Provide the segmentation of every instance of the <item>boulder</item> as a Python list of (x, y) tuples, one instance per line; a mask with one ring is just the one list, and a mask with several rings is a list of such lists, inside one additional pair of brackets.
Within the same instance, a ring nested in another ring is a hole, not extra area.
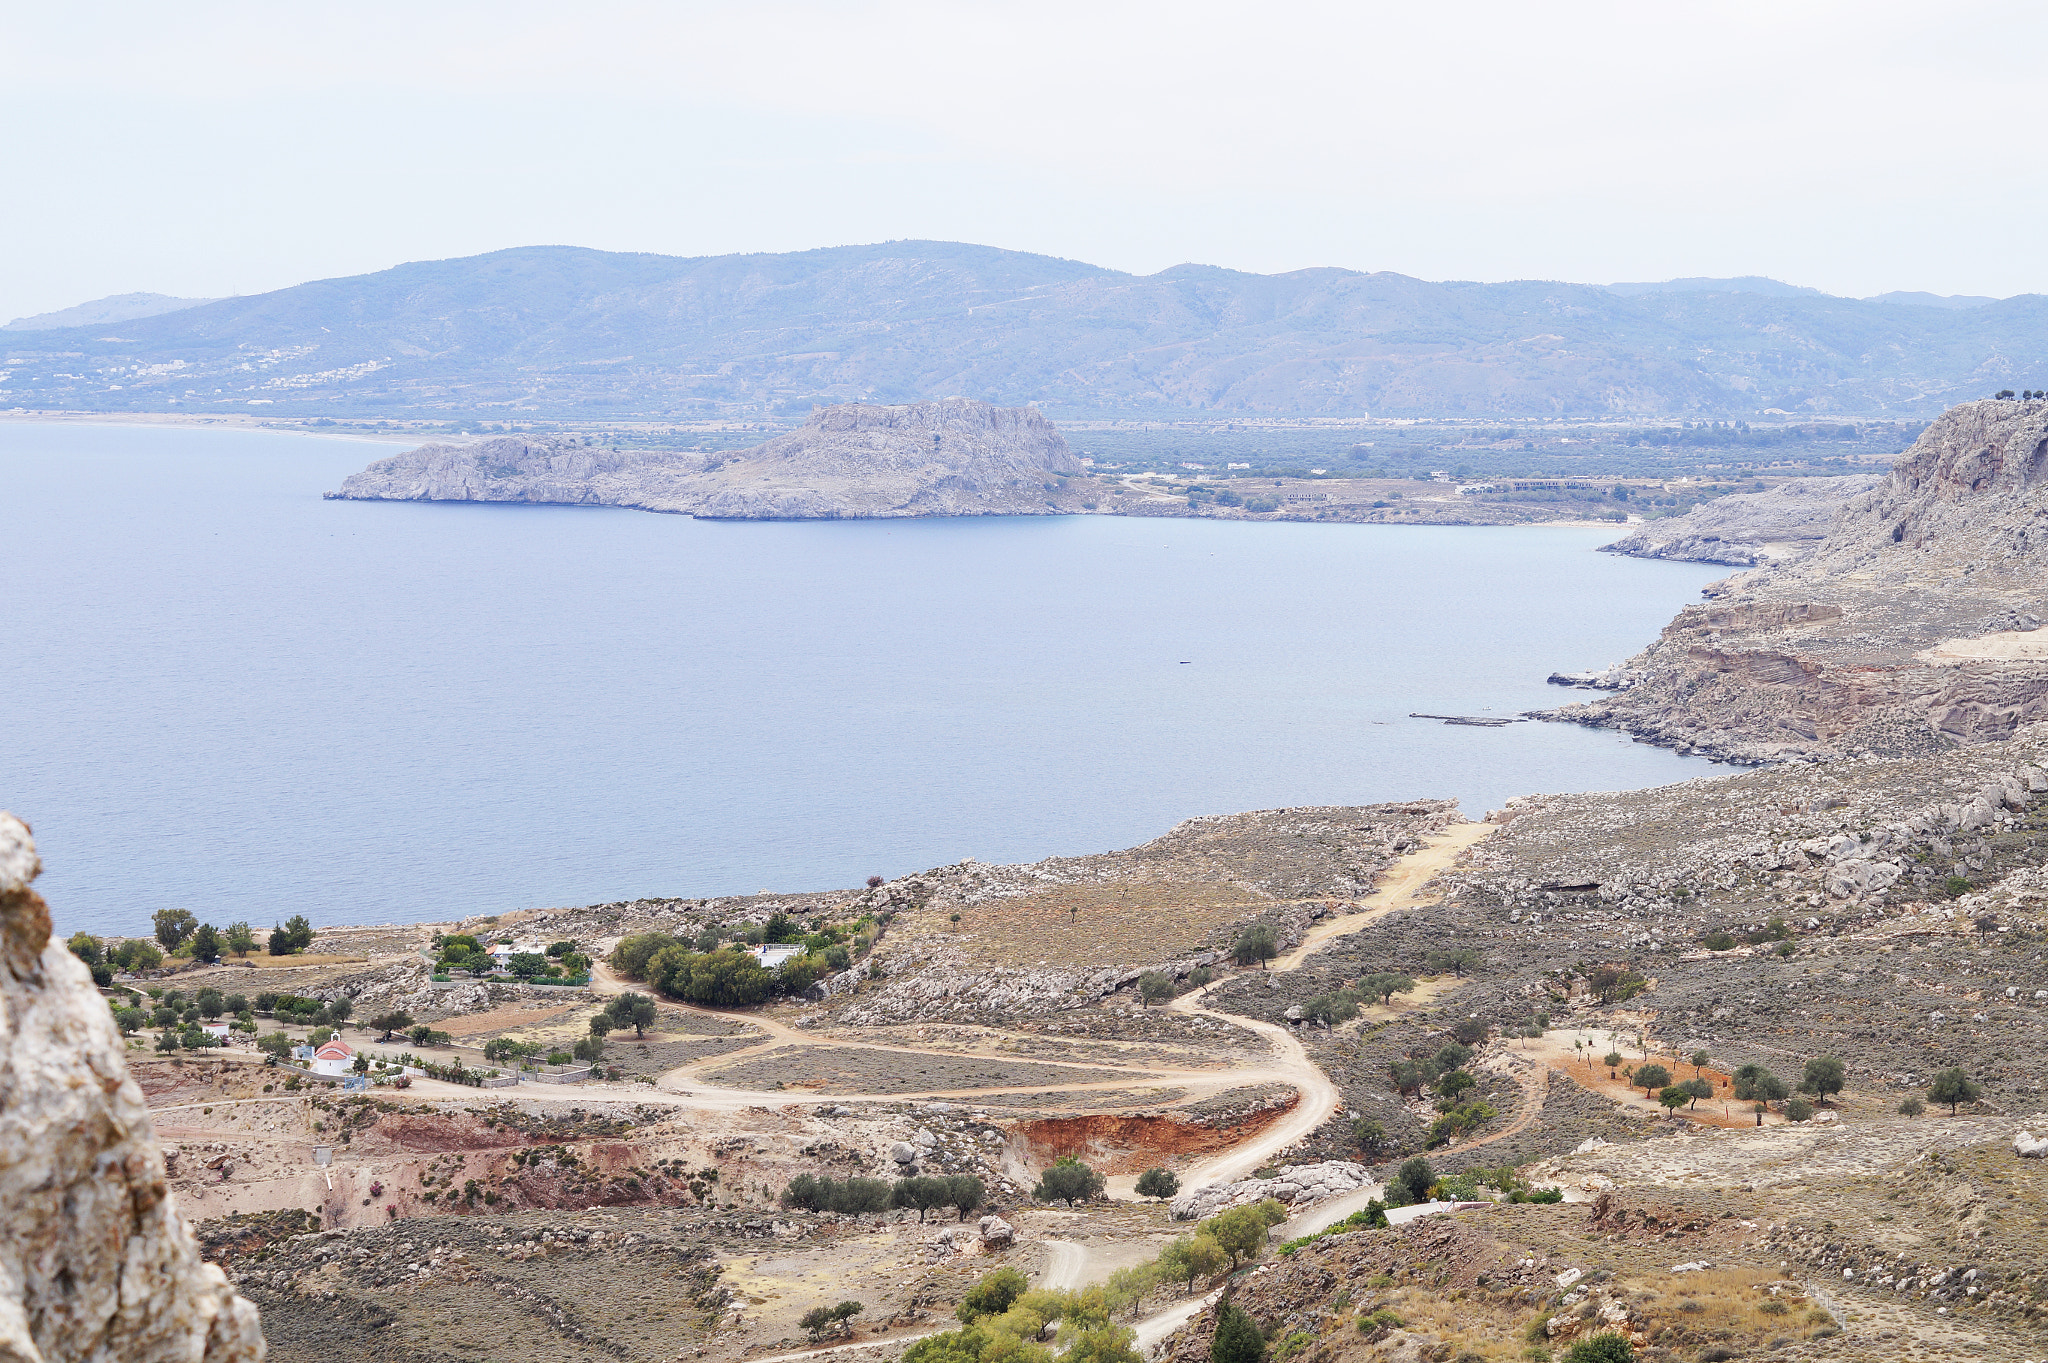
[(2014, 1151), (2019, 1158), (2048, 1158), (2048, 1134), (2038, 1138), (2028, 1131), (2022, 1130), (2014, 1137)]
[(907, 1165), (913, 1163), (917, 1157), (917, 1150), (909, 1142), (897, 1141), (890, 1147), (890, 1156), (892, 1161), (900, 1165)]
[(255, 1306), (232, 1290), (220, 1268), (204, 1261), (165, 1184), (165, 1164), (140, 1089), (127, 1072), (122, 1039), (84, 964), (52, 937), (48, 908), (30, 886), (41, 868), (27, 826), (0, 812), (0, 1019), (0, 1095), (0, 1227), (0, 1358), (27, 1360), (171, 1359), (226, 1363), (259, 1360), (266, 1353)]
[(1172, 1201), (1169, 1214), (1172, 1220), (1199, 1220), (1236, 1206), (1248, 1205), (1270, 1198), (1298, 1207), (1367, 1186), (1374, 1182), (1365, 1166), (1347, 1161), (1327, 1161), (1319, 1164), (1285, 1167), (1276, 1178), (1246, 1180), (1191, 1190)]
[(1015, 1236), (1014, 1228), (1000, 1216), (990, 1215), (981, 1218), (978, 1224), (978, 1231), (981, 1242), (987, 1248), (1006, 1248), (1013, 1244)]

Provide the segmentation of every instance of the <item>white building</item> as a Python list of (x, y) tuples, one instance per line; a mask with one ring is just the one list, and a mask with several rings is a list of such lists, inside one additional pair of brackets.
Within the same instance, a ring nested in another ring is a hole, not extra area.
[(355, 1054), (350, 1046), (336, 1038), (325, 1043), (314, 1052), (311, 1061), (311, 1068), (315, 1074), (340, 1077), (351, 1073)]
[(751, 948), (751, 952), (762, 965), (769, 969), (777, 969), (786, 962), (805, 953), (805, 948), (798, 944), (763, 944)]

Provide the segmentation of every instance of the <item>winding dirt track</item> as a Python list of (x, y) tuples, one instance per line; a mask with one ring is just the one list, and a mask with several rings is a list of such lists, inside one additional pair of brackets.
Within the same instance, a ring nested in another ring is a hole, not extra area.
[[(1283, 1117), (1240, 1145), (1199, 1161), (1183, 1173), (1182, 1187), (1189, 1190), (1245, 1177), (1327, 1121), (1338, 1106), (1338, 1092), (1289, 1028), (1204, 1008), (1201, 1002), (1214, 983), (1178, 997), (1168, 1007), (1259, 1035), (1271, 1051), (1266, 1061), (1246, 1067), (1221, 1058), (1210, 1068), (1123, 1065), (1112, 1061), (1031, 1059), (1033, 1066), (1120, 1073), (1117, 1079), (1062, 1086), (1062, 1092), (1108, 1092), (1144, 1086), (1169, 1086), (1188, 1091), (1166, 1107), (1197, 1101), (1216, 1092), (1264, 1083), (1289, 1083), (1301, 1097)], [(700, 1071), (787, 1049), (866, 1050), (949, 1059), (1016, 1060), (1016, 1056), (993, 1050), (928, 1048), (812, 1034), (758, 1013), (733, 1013), (680, 1004), (686, 1011), (739, 1023), (758, 1035), (754, 1044), (686, 1064), (663, 1074), (654, 1089), (642, 1084), (587, 1084), (553, 1093), (540, 1086), (521, 1086), (520, 1100), (585, 1105), (597, 1097), (709, 1113), (786, 1105), (799, 1096), (788, 1090), (741, 1089), (710, 1083)], [(1270, 965), (1275, 972), (1293, 971), (1331, 942), (1384, 916), (1426, 904), (1428, 882), (1492, 829), (1490, 825), (1456, 824), (1395, 863), (1356, 909), (1316, 926), (1297, 948)], [(1080, 1287), (1093, 1279), (1088, 1245), (1049, 1237), (1042, 1281), (1047, 1286)], [(1047, 1096), (1042, 1084), (832, 1096), (846, 1102), (918, 1099), (962, 1101), (1019, 1093)], [(1206, 1309), (1217, 1293), (1181, 1301), (1136, 1324), (1138, 1346), (1146, 1351)], [(778, 1363), (903, 1342), (918, 1336), (904, 1333), (886, 1340), (830, 1346), (771, 1356), (758, 1363)], [(1525, 1127), (1540, 1106), (1540, 1079), (1518, 1075), (1529, 1095), (1522, 1114), (1510, 1127), (1457, 1149), (1504, 1139)], [(418, 1079), (411, 1096), (475, 1102), (475, 1089)], [(1326, 1203), (1289, 1226), (1316, 1228), (1349, 1214), (1348, 1198)], [(600, 963), (593, 971), (592, 991), (612, 995), (629, 988)], [(995, 1040), (1020, 1035), (993, 1028), (954, 1028), (951, 1032)], [(1127, 1176), (1111, 1180), (1111, 1190), (1129, 1193)]]
[[(1124, 1065), (1111, 1061), (1031, 1060), (1035, 1066), (1117, 1072), (1125, 1078), (1061, 1086), (1067, 1093), (1112, 1092), (1137, 1086), (1171, 1086), (1187, 1092), (1166, 1107), (1191, 1103), (1221, 1091), (1265, 1083), (1288, 1083), (1301, 1095), (1287, 1114), (1241, 1145), (1199, 1161), (1185, 1172), (1181, 1186), (1189, 1189), (1242, 1178), (1328, 1120), (1338, 1105), (1337, 1089), (1307, 1055), (1298, 1038), (1287, 1028), (1201, 1007), (1213, 983), (1176, 998), (1167, 1007), (1259, 1035), (1271, 1049), (1268, 1061), (1248, 1067), (1222, 1062), (1207, 1068)], [(737, 1088), (708, 1081), (702, 1071), (787, 1049), (867, 1050), (950, 1059), (1014, 1060), (995, 1051), (928, 1048), (812, 1034), (758, 1013), (732, 1013), (678, 1004), (685, 1011), (741, 1023), (760, 1035), (757, 1043), (680, 1066), (663, 1074), (652, 1091), (644, 1085), (585, 1084), (557, 1096), (521, 1088), (521, 1099), (576, 1103), (607, 1095), (686, 1110), (714, 1112), (788, 1104), (791, 1091)], [(1274, 972), (1293, 971), (1331, 942), (1385, 916), (1429, 903), (1428, 882), (1493, 829), (1491, 825), (1461, 822), (1428, 839), (1390, 866), (1377, 888), (1351, 911), (1314, 927), (1297, 948), (1272, 963)], [(971, 1101), (978, 1097), (1046, 1093), (1042, 1084), (830, 1095), (841, 1102), (924, 1100)], [(593, 969), (592, 991), (612, 995), (630, 988), (600, 963)], [(993, 1027), (957, 1029), (994, 1040), (1011, 1035)], [(1527, 1122), (1521, 1124), (1485, 1139), (1501, 1139)]]

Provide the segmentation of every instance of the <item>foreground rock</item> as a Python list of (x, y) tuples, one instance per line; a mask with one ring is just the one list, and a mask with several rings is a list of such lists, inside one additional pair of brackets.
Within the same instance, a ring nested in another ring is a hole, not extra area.
[(1817, 545), (1829, 532), (1847, 500), (1879, 484), (1882, 475), (1860, 474), (1843, 477), (1790, 479), (1764, 492), (1734, 494), (1703, 503), (1685, 514), (1648, 522), (1622, 539), (1603, 547), (1601, 551), (1638, 557), (1750, 567), (1791, 562)]
[(2048, 635), (2040, 634), (2048, 543), (2039, 521), (2048, 511), (2048, 402), (1987, 401), (1961, 405), (1933, 424), (1879, 485), (1849, 500), (1826, 538), (1794, 563), (1729, 579), (1710, 604), (1685, 608), (1652, 646), (1625, 665), (1635, 684), (1618, 698), (1566, 708), (1555, 717), (1615, 727), (1688, 751), (1748, 762), (1868, 755), (1906, 756), (2010, 737), (2020, 723), (2048, 717)]
[(1062, 482), (1084, 470), (1053, 425), (1033, 408), (1002, 408), (963, 397), (901, 406), (843, 404), (814, 410), (801, 428), (750, 449), (727, 453), (633, 452), (594, 448), (575, 438), (507, 436), (471, 445), (429, 445), (376, 463), (349, 478), (330, 499), (468, 501), (614, 506), (728, 519), (810, 519), (1053, 514), (1081, 510), (1085, 493)]
[(139, 1090), (126, 1071), (121, 1038), (85, 967), (52, 937), (48, 910), (30, 886), (40, 868), (27, 827), (11, 815), (0, 813), (0, 1073), (0, 1359), (257, 1360), (266, 1353), (254, 1305), (233, 1293), (220, 1269), (204, 1262), (169, 1197), (164, 1164)]

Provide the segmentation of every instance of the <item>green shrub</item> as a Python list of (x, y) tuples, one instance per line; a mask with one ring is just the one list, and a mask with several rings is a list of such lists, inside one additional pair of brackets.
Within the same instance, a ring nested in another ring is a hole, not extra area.
[(1005, 1267), (986, 1274), (964, 1295), (955, 1312), (957, 1318), (965, 1324), (983, 1316), (1002, 1315), (1029, 1289), (1029, 1281), (1019, 1270)]
[(1043, 1171), (1031, 1194), (1040, 1201), (1076, 1201), (1091, 1200), (1101, 1194), (1106, 1184), (1105, 1177), (1074, 1157), (1061, 1157), (1053, 1166)]
[(1171, 1198), (1179, 1189), (1179, 1178), (1170, 1171), (1156, 1167), (1145, 1170), (1136, 1181), (1135, 1190), (1141, 1197)]
[(1611, 1332), (1603, 1332), (1584, 1339), (1573, 1345), (1566, 1355), (1566, 1363), (1635, 1363), (1637, 1354), (1625, 1336)]
[(1210, 1363), (1263, 1363), (1266, 1352), (1266, 1341), (1258, 1327), (1247, 1314), (1233, 1302), (1226, 1301), (1221, 1308), (1217, 1327), (1210, 1348)]

